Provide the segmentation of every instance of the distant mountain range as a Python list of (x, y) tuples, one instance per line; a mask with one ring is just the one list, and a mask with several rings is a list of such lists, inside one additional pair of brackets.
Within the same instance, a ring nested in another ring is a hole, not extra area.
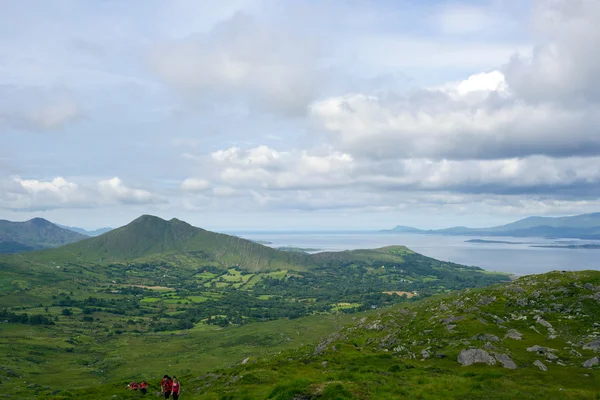
[(88, 236), (62, 228), (42, 218), (36, 218), (23, 222), (15, 222), (4, 220), (0, 220), (0, 253), (10, 254), (55, 247), (79, 241), (88, 238)]
[(566, 217), (529, 217), (509, 224), (487, 228), (469, 228), (461, 226), (435, 230), (423, 230), (412, 227), (404, 226), (397, 226), (393, 229), (381, 231), (389, 233), (411, 233), (445, 235), (486, 236), (536, 237), (555, 238), (573, 238), (593, 240), (597, 239), (600, 240), (600, 212)]
[(55, 224), (58, 226), (62, 228), (66, 229), (91, 237), (95, 237), (103, 234), (112, 230), (114, 228), (107, 227), (89, 231), (82, 228), (66, 226), (65, 225)]

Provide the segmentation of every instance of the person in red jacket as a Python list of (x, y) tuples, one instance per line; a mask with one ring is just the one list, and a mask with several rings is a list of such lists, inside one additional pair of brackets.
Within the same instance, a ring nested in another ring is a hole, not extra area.
[(172, 391), (172, 382), (171, 378), (167, 375), (164, 375), (163, 379), (161, 382), (161, 389), (164, 395), (164, 399), (169, 399)]
[(139, 385), (141, 392), (145, 395), (147, 392), (147, 385), (146, 381), (142, 381)]
[(178, 400), (180, 391), (180, 384), (176, 377), (174, 375), (172, 383), (172, 392), (173, 398), (174, 400)]

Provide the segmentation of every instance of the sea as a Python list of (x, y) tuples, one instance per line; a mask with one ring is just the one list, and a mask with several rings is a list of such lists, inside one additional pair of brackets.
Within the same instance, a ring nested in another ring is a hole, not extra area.
[[(397, 234), (373, 232), (294, 232), (290, 233), (274, 232), (230, 232), (235, 235), (254, 241), (269, 242), (268, 246), (277, 247), (288, 246), (315, 250), (311, 252), (377, 248), (390, 245), (403, 245), (418, 253), (440, 260), (478, 267), (491, 271), (505, 272), (519, 276), (524, 275), (543, 273), (555, 270), (564, 270), (571, 271), (591, 269), (600, 271), (600, 249), (539, 248), (531, 246), (542, 245), (570, 245), (593, 244), (600, 245), (600, 241), (592, 241), (572, 239), (558, 239), (510, 237), (478, 237), (411, 234)], [(512, 242), (510, 243), (482, 243), (468, 242), (474, 239), (478, 240)]]

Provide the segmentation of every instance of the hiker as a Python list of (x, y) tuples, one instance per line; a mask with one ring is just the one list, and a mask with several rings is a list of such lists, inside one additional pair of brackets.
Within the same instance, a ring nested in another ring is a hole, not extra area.
[(164, 376), (161, 382), (161, 390), (163, 394), (164, 392), (164, 397), (165, 399), (169, 399), (172, 391), (172, 381), (171, 379), (168, 375), (164, 375)]
[(147, 392), (147, 385), (146, 381), (142, 381), (139, 385), (141, 391), (144, 396)]
[(138, 389), (138, 384), (135, 382), (131, 382), (131, 383), (127, 385), (127, 389), (130, 390), (132, 390), (137, 391)]
[(174, 400), (178, 400), (180, 391), (180, 385), (178, 380), (174, 375), (172, 382), (172, 392), (173, 398)]

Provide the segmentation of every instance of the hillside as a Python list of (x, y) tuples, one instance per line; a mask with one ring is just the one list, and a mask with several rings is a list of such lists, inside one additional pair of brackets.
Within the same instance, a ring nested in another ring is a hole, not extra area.
[(169, 373), (186, 376), (228, 366), (245, 358), (303, 345), (331, 332), (343, 321), (348, 324), (353, 317), (455, 290), (484, 286), (509, 280), (508, 276), (426, 257), (403, 246), (392, 246), (376, 249), (309, 254), (280, 251), (234, 237), (205, 231), (178, 220), (167, 221), (144, 215), (126, 226), (100, 236), (58, 248), (15, 255), (0, 255), (0, 365), (0, 381), (8, 392), (20, 399), (35, 398), (124, 398), (123, 382), (144, 378), (150, 382), (165, 373), (165, 364), (169, 364)]
[[(204, 285), (214, 285), (218, 288), (229, 287), (228, 282), (236, 283), (231, 289), (246, 287), (237, 280), (250, 279), (247, 289), (254, 290), (265, 283), (269, 290), (278, 290), (277, 294), (304, 293), (309, 298), (321, 293), (333, 299), (353, 298), (350, 304), (363, 305), (365, 294), (375, 290), (417, 292), (425, 295), (468, 287), (481, 286), (509, 279), (507, 275), (487, 272), (479, 268), (439, 261), (413, 252), (402, 246), (390, 246), (379, 249), (330, 252), (311, 254), (278, 250), (236, 237), (207, 231), (175, 219), (168, 221), (152, 216), (142, 216), (129, 224), (97, 237), (60, 247), (21, 255), (0, 257), (0, 262), (4, 275), (0, 281), (0, 288), (10, 292), (36, 287), (44, 282), (53, 282), (67, 289), (76, 281), (85, 280), (85, 284), (107, 284), (111, 282), (189, 288), (201, 293)], [(273, 278), (285, 278), (274, 286)], [(172, 283), (172, 277), (178, 277), (184, 281)], [(203, 271), (210, 271), (210, 275), (198, 274)]]
[(360, 318), (314, 345), (197, 377), (192, 374), (188, 379), (188, 393), (193, 394), (198, 388), (202, 394), (191, 398), (200, 399), (241, 398), (306, 399), (414, 399), (515, 399), (596, 399), (600, 380), (598, 358), (600, 343), (600, 271), (558, 272), (521, 278), (509, 284), (474, 290), (467, 290), (383, 311), (366, 318)]
[(582, 214), (581, 215), (564, 217), (529, 217), (509, 224), (487, 228), (478, 228), (456, 227), (434, 230), (422, 230), (415, 228), (404, 226), (397, 226), (390, 230), (382, 231), (389, 233), (409, 233), (451, 235), (488, 236), (536, 237), (561, 238), (573, 238), (593, 240), (600, 239), (600, 213)]
[(66, 225), (55, 224), (62, 228), (66, 229), (91, 237), (95, 237), (111, 231), (113, 228), (106, 227), (89, 231), (85, 229), (77, 227), (65, 226)]
[(134, 261), (150, 263), (165, 263), (181, 266), (196, 267), (200, 264), (226, 267), (237, 265), (244, 269), (253, 270), (266, 270), (293, 267), (301, 269), (309, 262), (305, 255), (279, 251), (236, 237), (207, 231), (174, 218), (168, 221), (154, 216), (144, 215), (124, 226), (110, 231), (102, 235), (55, 249), (32, 254), (32, 259), (39, 260), (65, 261), (102, 264), (130, 262)]
[(0, 253), (8, 254), (56, 247), (86, 239), (87, 236), (62, 228), (42, 218), (35, 218), (24, 222), (15, 222), (4, 220), (0, 220)]

